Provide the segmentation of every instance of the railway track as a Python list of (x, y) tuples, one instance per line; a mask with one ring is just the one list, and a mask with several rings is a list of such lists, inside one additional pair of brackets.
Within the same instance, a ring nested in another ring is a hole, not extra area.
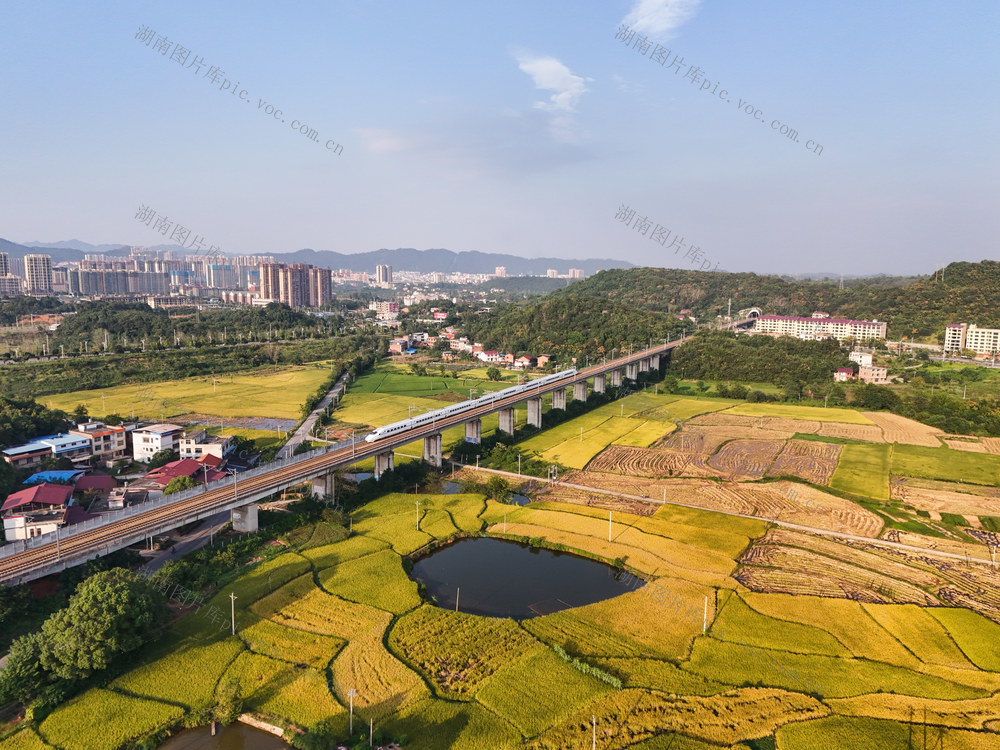
[(603, 364), (591, 366), (563, 379), (538, 389), (520, 393), (409, 431), (400, 435), (370, 443), (362, 442), (307, 458), (252, 477), (221, 483), (191, 497), (30, 549), (0, 559), (0, 583), (10, 584), (38, 577), (54, 566), (69, 567), (152, 535), (181, 525), (194, 516), (231, 507), (235, 501), (274, 493), (347, 465), (396, 448), (505, 408), (510, 408), (525, 401), (638, 361), (654, 354), (663, 354), (681, 343), (676, 341)]

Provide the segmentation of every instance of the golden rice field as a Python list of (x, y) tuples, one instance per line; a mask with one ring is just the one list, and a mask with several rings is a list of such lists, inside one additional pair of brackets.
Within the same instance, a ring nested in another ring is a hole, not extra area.
[[(945, 446), (936, 431), (886, 414), (646, 394), (610, 404), (525, 440), (520, 447), (575, 469), (525, 507), (505, 506), (477, 495), (387, 494), (353, 510), (353, 533), (345, 539), (332, 524), (288, 534), (286, 553), (255, 565), (210, 600), (228, 612), (230, 593), (236, 593), (236, 637), (189, 613), (135, 667), (0, 740), (0, 750), (122, 748), (210, 706), (230, 684), (237, 684), (246, 710), (295, 734), (323, 719), (347, 737), (347, 708), (353, 691), (355, 720), (429, 750), (591, 747), (645, 750), (903, 748), (912, 737), (936, 738), (939, 747), (1000, 748), (1000, 576), (981, 538), (954, 529), (929, 536), (915, 511), (1000, 517), (990, 478), (995, 454)], [(523, 620), (482, 617), (435, 607), (406, 573), (412, 555), (459, 534), (520, 538), (623, 566), (645, 584), (607, 600)], [(409, 382), (398, 378), (388, 393), (382, 380), (341, 404), (340, 419), (370, 424), (406, 416), (401, 405), (441, 401), (397, 391)], [(890, 474), (916, 478), (889, 498)], [(879, 546), (879, 537), (908, 546)]]

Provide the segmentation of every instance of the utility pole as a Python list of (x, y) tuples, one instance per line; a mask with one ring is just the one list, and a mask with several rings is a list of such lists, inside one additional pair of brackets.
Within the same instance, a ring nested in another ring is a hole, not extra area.
[(416, 501), (416, 521), (417, 519), (416, 527), (419, 532), (420, 513), (419, 515), (419, 501)]
[(231, 603), (231, 613), (232, 631), (232, 635), (235, 635), (235, 599), (237, 598), (234, 593), (230, 593)]
[(352, 688), (348, 692), (350, 703), (349, 735), (353, 735), (353, 699), (356, 694), (356, 690)]

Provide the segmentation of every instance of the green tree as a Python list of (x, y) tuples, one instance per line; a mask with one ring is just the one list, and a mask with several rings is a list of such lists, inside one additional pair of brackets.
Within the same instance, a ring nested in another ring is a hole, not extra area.
[(150, 640), (155, 630), (165, 622), (168, 614), (165, 598), (143, 575), (120, 568), (114, 568), (93, 575), (81, 583), (65, 608), (53, 614), (43, 624), (39, 663), (44, 669), (60, 678), (70, 680), (86, 678), (95, 672), (106, 668), (115, 657), (135, 650)]
[(502, 476), (492, 475), (486, 484), (486, 490), (488, 495), (493, 498), (500, 501), (504, 500), (510, 491), (510, 485)]
[(86, 406), (81, 403), (76, 406), (73, 413), (74, 422), (78, 424), (88, 421), (88, 411)]
[(495, 366), (491, 366), (486, 370), (486, 374), (487, 378), (491, 381), (500, 381), (502, 378), (502, 374), (500, 370)]
[(164, 489), (163, 495), (169, 495), (199, 486), (200, 482), (195, 478), (188, 476), (178, 476), (170, 480)]
[(0, 700), (5, 701), (15, 700), (23, 704), (27, 704), (52, 682), (50, 676), (40, 664), (40, 657), (43, 649), (44, 637), (42, 633), (35, 631), (22, 636), (12, 642), (5, 667), (0, 672)]
[(168, 449), (160, 450), (152, 456), (148, 464), (149, 469), (152, 469), (160, 467), (177, 459), (178, 455), (176, 452)]

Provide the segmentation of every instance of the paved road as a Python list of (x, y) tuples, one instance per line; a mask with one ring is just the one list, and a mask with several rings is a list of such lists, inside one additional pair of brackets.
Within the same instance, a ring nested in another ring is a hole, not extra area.
[(345, 372), (338, 380), (332, 389), (324, 396), (316, 407), (293, 434), (282, 448), (276, 453), (276, 460), (292, 457), (296, 447), (308, 438), (311, 431), (315, 425), (320, 413), (330, 404), (333, 399), (344, 387), (349, 376), (349, 372)]
[[(966, 556), (932, 549), (824, 529), (820, 529), (759, 516), (711, 508), (678, 502), (628, 494), (613, 490), (602, 489), (515, 473), (484, 468), (477, 470), (525, 480), (531, 480), (547, 483), (552, 483), (570, 488), (635, 500), (642, 502), (664, 505), (672, 505), (772, 523), (782, 527), (829, 537), (860, 541), (878, 546), (918, 553), (929, 556), (967, 562)], [(972, 558), (973, 563), (990, 564), (988, 560)], [(474, 469), (474, 465), (459, 465)]]
[(169, 561), (178, 559), (184, 555), (208, 544), (224, 525), (230, 521), (230, 511), (223, 511), (202, 521), (196, 529), (184, 537), (169, 549), (158, 551), (146, 557), (142, 572), (152, 575)]

